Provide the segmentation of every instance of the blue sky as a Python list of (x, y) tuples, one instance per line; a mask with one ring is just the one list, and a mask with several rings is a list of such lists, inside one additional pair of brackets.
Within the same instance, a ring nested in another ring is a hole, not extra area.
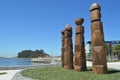
[(89, 9), (92, 3), (96, 2), (101, 5), (102, 22), (103, 22), (105, 40), (120, 40), (120, 26), (119, 28), (120, 20), (120, 1), (118, 0), (0, 0), (0, 56), (8, 56), (6, 57), (13, 56), (17, 56), (17, 53), (23, 50), (29, 49), (34, 50), (39, 49), (43, 49), (48, 53), (51, 55), (60, 55), (61, 53), (61, 30), (63, 30), (66, 25), (66, 24), (70, 24), (73, 28), (73, 43), (74, 45), (74, 40), (75, 34), (74, 36), (75, 30), (75, 26), (74, 22), (76, 18), (80, 18), (81, 16), (85, 20), (83, 26), (84, 24), (85, 32), (85, 42), (91, 40), (90, 18), (90, 14)]

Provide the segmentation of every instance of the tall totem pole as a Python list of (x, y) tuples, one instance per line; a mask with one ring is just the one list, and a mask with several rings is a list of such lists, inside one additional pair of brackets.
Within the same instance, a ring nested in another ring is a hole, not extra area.
[(84, 38), (84, 27), (82, 25), (84, 21), (84, 19), (83, 18), (80, 18), (76, 19), (75, 23), (77, 27), (76, 26), (76, 31), (75, 44), (74, 57), (74, 70), (79, 71), (85, 71), (86, 69), (86, 62), (85, 51)]
[(66, 25), (64, 32), (64, 56), (63, 54), (64, 58), (63, 56), (64, 60), (63, 58), (64, 62), (63, 61), (64, 64), (64, 68), (67, 69), (73, 69), (73, 48), (72, 44), (73, 46), (72, 41), (72, 27), (70, 25)]
[(91, 22), (91, 28), (92, 42), (92, 54), (93, 68), (93, 73), (100, 74), (107, 73), (107, 66), (106, 55), (105, 50), (104, 37), (103, 26), (101, 20), (101, 13), (100, 12), (101, 8), (99, 4), (95, 3), (93, 3), (90, 8), (90, 12)]

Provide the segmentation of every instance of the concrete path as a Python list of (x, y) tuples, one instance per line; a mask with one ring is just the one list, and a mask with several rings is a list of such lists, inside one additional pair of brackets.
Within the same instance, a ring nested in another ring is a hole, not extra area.
[[(107, 65), (108, 68), (112, 68), (115, 69), (120, 70), (120, 62), (108, 62)], [(87, 62), (87, 66), (91, 67), (92, 66), (92, 62), (88, 61)]]
[(113, 68), (119, 70), (120, 70), (120, 62), (108, 62), (107, 64), (108, 68)]
[(11, 80), (16, 73), (22, 70), (2, 70), (4, 71), (0, 71), (0, 73), (5, 72), (8, 74), (0, 75), (0, 80)]
[(14, 76), (11, 80), (36, 80), (38, 79), (33, 79), (25, 77), (24, 78), (21, 74), (21, 71), (16, 74)]

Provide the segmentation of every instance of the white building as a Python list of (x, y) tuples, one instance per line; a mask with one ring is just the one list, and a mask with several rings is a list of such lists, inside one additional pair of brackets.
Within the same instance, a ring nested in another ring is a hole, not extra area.
[[(92, 50), (91, 41), (88, 41), (86, 44), (85, 48), (86, 58), (91, 59), (92, 59)], [(116, 40), (117, 41), (105, 41), (105, 45), (106, 45), (112, 48), (113, 46), (120, 45), (120, 41)], [(110, 55), (115, 55), (112, 57), (120, 55), (118, 53), (116, 54), (111, 52), (109, 47), (108, 51), (110, 52), (106, 53), (108, 57)]]

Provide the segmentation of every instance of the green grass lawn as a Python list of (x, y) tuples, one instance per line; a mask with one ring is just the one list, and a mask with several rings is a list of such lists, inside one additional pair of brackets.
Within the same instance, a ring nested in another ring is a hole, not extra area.
[(6, 72), (1, 72), (0, 75), (7, 74)]
[(109, 62), (120, 62), (120, 60), (108, 60), (110, 61), (106, 61)]
[(98, 74), (93, 74), (91, 70), (90, 70), (83, 72), (77, 72), (73, 70), (66, 70), (60, 67), (44, 67), (46, 68), (41, 68), (29, 69), (22, 72), (22, 75), (28, 77), (29, 77), (40, 80), (120, 80), (120, 72), (115, 70), (109, 70), (108, 74), (102, 74), (96, 75)]

